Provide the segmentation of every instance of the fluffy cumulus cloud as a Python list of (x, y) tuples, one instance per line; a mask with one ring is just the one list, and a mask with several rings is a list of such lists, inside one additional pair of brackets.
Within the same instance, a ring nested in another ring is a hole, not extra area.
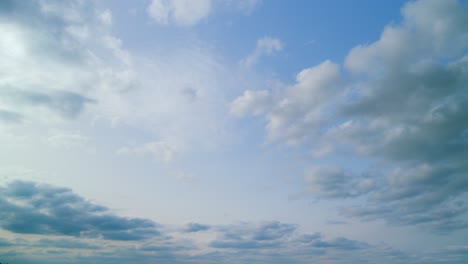
[(337, 99), (337, 95), (341, 81), (341, 76), (339, 66), (331, 61), (326, 61), (317, 66), (302, 70), (296, 77), (296, 84), (289, 86), (279, 94), (270, 95), (270, 91), (245, 91), (243, 96), (239, 97), (232, 102), (230, 106), (231, 113), (239, 116), (248, 115), (258, 115), (263, 114), (267, 121), (267, 127), (268, 139), (272, 141), (283, 141), (290, 145), (296, 145), (303, 142), (304, 140), (313, 138), (320, 134), (321, 127), (326, 124), (328, 117), (332, 112), (333, 108), (329, 106), (329, 102)]
[(465, 51), (468, 43), (468, 36), (466, 30), (466, 7), (462, 5), (459, 1), (453, 0), (446, 1), (429, 0), (410, 2), (403, 7), (402, 12), (404, 20), (401, 25), (391, 25), (386, 27), (382, 33), (379, 40), (369, 45), (361, 45), (352, 49), (345, 60), (346, 67), (353, 73), (374, 73), (382, 71), (396, 70), (401, 67), (406, 68), (412, 65), (419, 60), (458, 56)]
[(329, 108), (328, 102), (335, 100), (341, 80), (339, 66), (329, 61), (323, 63), (314, 67), (302, 70), (296, 77), (296, 83), (285, 90), (283, 95), (278, 98), (271, 111), (267, 115), (267, 130), (269, 139), (273, 141), (284, 141), (290, 145), (298, 144), (319, 134), (322, 126), (326, 124), (327, 116), (334, 110)]
[(259, 115), (263, 114), (267, 111), (270, 106), (271, 102), (271, 96), (269, 91), (265, 90), (258, 91), (246, 90), (242, 96), (235, 99), (230, 105), (230, 112), (234, 115), (241, 117), (248, 114), (255, 115)]
[(383, 218), (392, 223), (403, 224), (421, 224), (436, 230), (448, 231), (467, 228), (466, 216), (467, 208), (464, 203), (467, 184), (465, 177), (468, 168), (465, 164), (468, 143), (467, 138), (466, 107), (468, 100), (466, 86), (468, 85), (466, 48), (468, 47), (466, 24), (468, 11), (466, 5), (453, 1), (420, 1), (407, 4), (402, 10), (404, 20), (401, 25), (387, 27), (378, 41), (367, 46), (353, 48), (346, 59), (346, 67), (353, 72), (361, 72), (368, 75), (369, 80), (359, 86), (354, 92), (357, 98), (342, 108), (342, 115), (349, 121), (331, 130), (330, 136), (336, 140), (353, 147), (357, 152), (367, 156), (377, 156), (388, 162), (380, 193), (371, 197), (369, 207), (351, 210), (351, 214), (362, 217)]
[[(341, 210), (345, 215), (367, 220), (383, 219), (392, 224), (405, 225), (420, 225), (434, 231), (448, 231), (468, 228), (466, 199), (468, 187), (466, 161), (468, 157), (467, 86), (468, 10), (466, 3), (455, 1), (422, 0), (407, 3), (402, 9), (402, 22), (385, 27), (379, 39), (371, 44), (355, 46), (345, 58), (344, 68), (349, 76), (348, 83), (341, 83), (339, 66), (329, 61), (303, 71), (297, 75), (297, 83), (288, 87), (281, 93), (270, 96), (270, 91), (255, 92), (247, 91), (231, 104), (231, 112), (239, 116), (247, 113), (263, 116), (267, 121), (266, 129), (268, 138), (287, 144), (297, 145), (303, 141), (318, 160), (334, 152), (340, 155), (351, 155), (369, 166), (359, 173), (346, 167), (316, 165), (305, 173), (304, 180), (307, 189), (312, 195), (323, 198), (360, 198), (355, 207)], [(265, 100), (267, 95), (274, 99)], [(363, 207), (362, 200), (367, 201)]]

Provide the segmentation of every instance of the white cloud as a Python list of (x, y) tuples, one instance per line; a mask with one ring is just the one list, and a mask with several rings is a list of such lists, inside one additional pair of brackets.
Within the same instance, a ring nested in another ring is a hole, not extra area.
[(234, 115), (240, 117), (247, 115), (247, 114), (258, 115), (264, 114), (271, 106), (271, 97), (270, 92), (266, 90), (257, 91), (245, 90), (243, 95), (235, 99), (230, 105), (230, 112)]
[(162, 24), (167, 24), (174, 23), (179, 26), (192, 26), (200, 22), (203, 18), (207, 17), (210, 13), (212, 6), (211, 0), (152, 0), (148, 8), (148, 13), (157, 23)]
[(296, 84), (288, 87), (279, 95), (274, 98), (270, 99), (267, 91), (254, 92), (246, 91), (244, 95), (234, 100), (231, 104), (231, 113), (241, 116), (247, 114), (254, 114), (258, 115), (263, 113), (268, 122), (266, 127), (269, 140), (276, 141), (284, 141), (286, 144), (293, 145), (303, 142), (306, 138), (311, 138), (317, 136), (320, 131), (321, 126), (327, 122), (326, 116), (330, 110), (328, 108), (330, 103), (337, 99), (338, 88), (341, 81), (339, 66), (329, 61), (326, 61), (317, 66), (303, 70), (296, 77)]
[(276, 38), (268, 37), (264, 37), (257, 40), (256, 47), (252, 54), (251, 54), (241, 61), (240, 64), (244, 67), (250, 67), (256, 64), (262, 57), (266, 56), (270, 56), (282, 50), (283, 50), (284, 45), (281, 40), (280, 40)]
[(103, 25), (107, 26), (111, 26), (113, 22), (112, 12), (109, 10), (107, 9), (105, 10), (99, 14), (99, 18)]
[(457, 0), (440, 1), (436, 0), (426, 0), (424, 1), (416, 1), (408, 3), (401, 11), (405, 21), (400, 25), (390, 25), (385, 28), (381, 35), (379, 40), (369, 45), (360, 45), (352, 49), (346, 58), (345, 65), (348, 70), (354, 73), (376, 73), (400, 67), (406, 67), (412, 62), (416, 60), (424, 59), (443, 56), (444, 57), (456, 56), (465, 51), (468, 41), (468, 33), (465, 29), (468, 22), (465, 8), (461, 8)]

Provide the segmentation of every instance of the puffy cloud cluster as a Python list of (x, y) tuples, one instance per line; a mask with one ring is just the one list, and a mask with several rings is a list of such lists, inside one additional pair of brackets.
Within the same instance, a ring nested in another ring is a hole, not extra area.
[(231, 113), (241, 116), (249, 114), (252, 115), (258, 115), (263, 114), (267, 120), (267, 131), (269, 140), (276, 141), (283, 141), (290, 145), (295, 145), (320, 134), (320, 128), (328, 122), (328, 117), (332, 110), (329, 106), (330, 102), (334, 101), (341, 81), (340, 70), (338, 65), (329, 61), (326, 61), (320, 65), (303, 70), (296, 76), (296, 84), (290, 86), (280, 95), (270, 95), (270, 92), (265, 90), (259, 91), (245, 91), (244, 94), (233, 101), (230, 106)]
[(399, 25), (390, 25), (385, 28), (381, 35), (379, 40), (369, 45), (360, 45), (352, 49), (345, 60), (345, 65), (352, 73), (366, 73), (375, 74), (383, 71), (388, 74), (392, 71), (398, 71), (402, 68), (407, 70), (407, 68), (420, 60), (443, 58), (458, 56), (465, 51), (468, 44), (468, 35), (466, 31), (466, 27), (467, 19), (466, 15), (467, 9), (463, 4), (456, 0), (443, 1), (433, 0), (425, 0), (423, 1), (414, 1), (406, 4), (402, 9), (403, 22)]
[(312, 194), (321, 198), (342, 198), (365, 197), (366, 204), (362, 205), (362, 198), (355, 208), (343, 210), (346, 215), (366, 219), (384, 219), (393, 224), (421, 225), (437, 232), (468, 228), (466, 198), (468, 188), (466, 159), (468, 161), (468, 58), (466, 52), (468, 48), (468, 5), (458, 1), (421, 0), (407, 3), (402, 9), (402, 23), (386, 26), (377, 42), (352, 48), (344, 61), (344, 68), (350, 76), (348, 83), (340, 83), (340, 66), (327, 61), (318, 66), (307, 69), (298, 74), (297, 83), (288, 87), (280, 95), (271, 96), (269, 91), (254, 92), (248, 91), (231, 103), (231, 112), (238, 115), (250, 114), (263, 116), (267, 121), (266, 130), (268, 139), (291, 145), (305, 142), (306, 146), (311, 147), (316, 159), (333, 153), (360, 159), (362, 164), (371, 164), (369, 168), (360, 168), (365, 172), (360, 174), (336, 165), (315, 166), (304, 175), (306, 187)]

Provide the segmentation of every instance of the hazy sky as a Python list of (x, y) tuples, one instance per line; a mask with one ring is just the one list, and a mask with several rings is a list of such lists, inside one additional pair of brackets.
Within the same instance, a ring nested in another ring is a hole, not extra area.
[(59, 263), (267, 264), (346, 263), (431, 263), (459, 264), (468, 262), (468, 2), (460, 0), (379, 1), (371, 0), (262, 0), (88, 0), (0, 0), (0, 261), (12, 264)]

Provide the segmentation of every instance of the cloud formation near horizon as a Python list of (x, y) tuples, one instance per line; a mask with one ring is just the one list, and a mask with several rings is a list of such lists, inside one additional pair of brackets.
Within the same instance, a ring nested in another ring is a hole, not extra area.
[(110, 213), (107, 208), (90, 203), (74, 193), (69, 189), (56, 187), (29, 182), (15, 181), (0, 190), (0, 209), (3, 213), (0, 217), (0, 226), (4, 229), (13, 233), (47, 235), (58, 235), (88, 238), (99, 238), (113, 240), (142, 240), (149, 237), (156, 237), (159, 233), (154, 222), (144, 219), (119, 217)]
[[(176, 239), (169, 229), (148, 219), (120, 217), (112, 213), (108, 208), (91, 203), (68, 188), (64, 188), (32, 182), (14, 181), (0, 188), (0, 228), (8, 232), (9, 239), (0, 239), (0, 252), (16, 252), (8, 259), (20, 263), (28, 263), (33, 260), (37, 263), (54, 262), (51, 258), (53, 254), (55, 260), (68, 259), (72, 264), (90, 260), (107, 262), (127, 260), (148, 263), (158, 260), (174, 263), (187, 263), (189, 260), (196, 263), (203, 263), (235, 258), (242, 263), (261, 263), (280, 257), (293, 263), (301, 263), (310, 258), (327, 259), (338, 253), (343, 254), (343, 258), (359, 259), (359, 252), (363, 251), (376, 256), (386, 250), (366, 243), (342, 237), (330, 239), (319, 233), (311, 234), (302, 234), (298, 232), (295, 225), (275, 221), (259, 223), (245, 223), (233, 225), (213, 226), (191, 223), (178, 234)], [(203, 231), (216, 236), (204, 244), (200, 240), (196, 246), (194, 239), (180, 238), (180, 234), (188, 235)], [(30, 233), (41, 239), (31, 239)], [(78, 252), (88, 252), (83, 256)], [(48, 249), (46, 253), (42, 249)]]

